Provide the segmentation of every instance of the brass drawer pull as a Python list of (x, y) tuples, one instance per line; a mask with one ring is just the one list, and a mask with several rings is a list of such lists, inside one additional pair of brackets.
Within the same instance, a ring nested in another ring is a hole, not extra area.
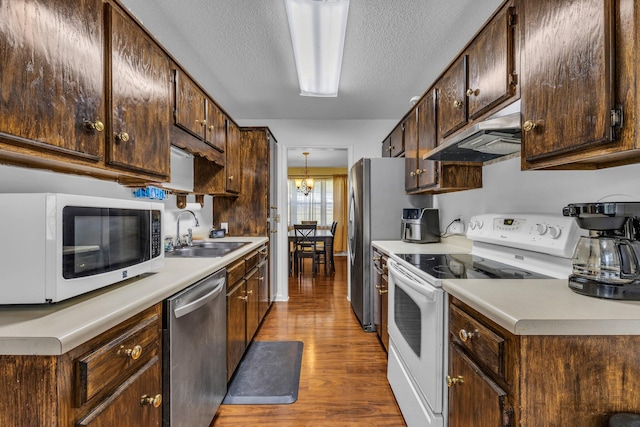
[(536, 123), (535, 123), (530, 120), (528, 120), (523, 123), (522, 128), (525, 132), (529, 132), (536, 128)]
[(450, 387), (451, 387), (458, 384), (463, 384), (464, 382), (464, 380), (462, 376), (453, 377), (453, 378), (448, 375), (447, 376), (447, 386)]
[(472, 332), (470, 332), (464, 329), (461, 329), (458, 334), (459, 337), (461, 341), (466, 343), (469, 340), (478, 335), (478, 331), (477, 329)]
[(116, 135), (116, 139), (118, 140), (126, 143), (127, 142), (130, 140), (130, 137), (128, 133), (126, 132), (121, 132)]
[(92, 122), (89, 120), (85, 120), (83, 123), (86, 130), (89, 131), (93, 131), (100, 132), (104, 131), (105, 125), (104, 127), (104, 123), (99, 120), (94, 121), (96, 122)]
[(461, 108), (465, 105), (464, 104), (463, 102), (458, 100), (454, 100), (453, 105), (454, 108)]
[(142, 355), (143, 349), (141, 345), (136, 345), (132, 348), (126, 349), (125, 348), (123, 345), (118, 352), (118, 354), (122, 354), (134, 360), (136, 360)]
[(142, 396), (140, 402), (141, 406), (151, 405), (156, 408), (160, 407), (162, 403), (162, 394), (158, 394), (153, 397), (145, 395)]

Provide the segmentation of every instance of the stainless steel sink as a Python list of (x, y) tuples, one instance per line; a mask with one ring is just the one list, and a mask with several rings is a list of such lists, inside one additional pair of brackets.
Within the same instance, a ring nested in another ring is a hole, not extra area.
[(209, 241), (192, 244), (194, 245), (190, 247), (175, 248), (172, 252), (166, 252), (165, 255), (169, 257), (221, 257), (249, 243), (250, 242), (214, 242)]

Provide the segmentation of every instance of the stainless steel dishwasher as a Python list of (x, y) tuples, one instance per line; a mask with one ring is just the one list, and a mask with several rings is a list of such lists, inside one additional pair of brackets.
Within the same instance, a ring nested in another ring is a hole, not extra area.
[(208, 427), (227, 391), (226, 372), (226, 270), (222, 269), (167, 299), (164, 303), (163, 338), (163, 426)]

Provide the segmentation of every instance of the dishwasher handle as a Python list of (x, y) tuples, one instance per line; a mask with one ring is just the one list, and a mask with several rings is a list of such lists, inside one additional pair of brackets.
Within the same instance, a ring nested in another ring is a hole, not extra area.
[(223, 291), (226, 278), (224, 277), (217, 279), (217, 283), (214, 289), (201, 297), (183, 306), (174, 309), (174, 314), (176, 318), (182, 317), (198, 309), (206, 304), (217, 296)]

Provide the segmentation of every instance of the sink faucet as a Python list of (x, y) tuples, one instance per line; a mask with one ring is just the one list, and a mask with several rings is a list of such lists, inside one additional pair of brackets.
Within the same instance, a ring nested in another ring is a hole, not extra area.
[[(176, 245), (180, 246), (180, 219), (182, 215), (186, 213), (190, 213), (193, 217), (195, 221), (195, 226), (197, 227), (199, 226), (199, 222), (194, 212), (190, 210), (183, 210), (177, 217), (177, 222), (176, 241)], [(191, 229), (189, 229), (189, 234), (190, 238), (187, 244), (191, 244)]]

